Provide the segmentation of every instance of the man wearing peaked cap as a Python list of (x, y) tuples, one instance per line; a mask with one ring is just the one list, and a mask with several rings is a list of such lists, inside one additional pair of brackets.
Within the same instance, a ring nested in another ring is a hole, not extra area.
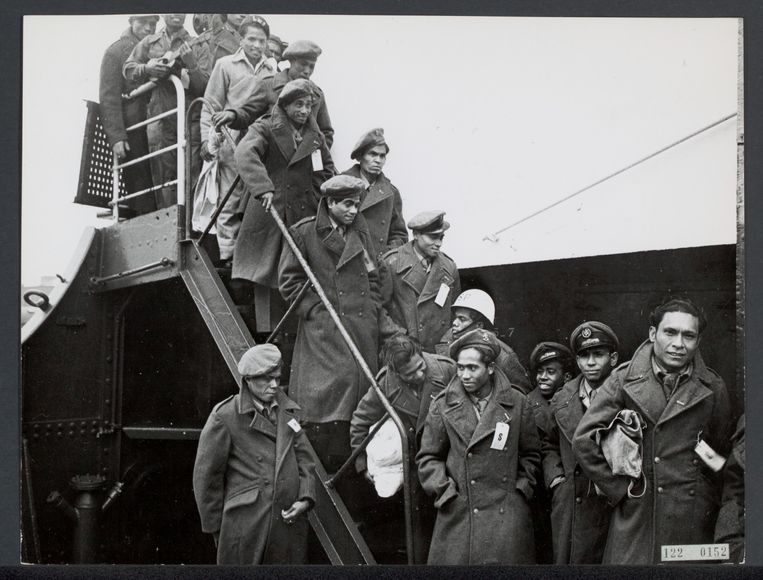
[[(482, 328), (496, 332), (494, 327), (495, 315), (495, 306), (493, 300), (485, 291), (478, 289), (470, 289), (463, 292), (456, 298), (451, 307), (452, 320), (450, 328), (443, 335), (435, 346), (435, 350), (438, 354), (447, 355), (449, 346), (455, 339), (472, 330)], [(510, 383), (524, 394), (528, 394), (532, 389), (531, 383), (527, 373), (513, 349), (503, 341), (499, 339), (501, 350), (495, 364), (508, 376)]]
[[(316, 216), (299, 221), (290, 230), (294, 241), (325, 293), (326, 297), (372, 372), (377, 371), (379, 344), (379, 313), (381, 309), (378, 267), (373, 253), (365, 220), (358, 210), (365, 185), (361, 179), (339, 174), (323, 183)], [(296, 311), (299, 321), (292, 362), (289, 392), (305, 411), (305, 429), (323, 465), (330, 472), (337, 470), (350, 454), (350, 420), (360, 400), (369, 388), (369, 382), (335, 325), (326, 306), (312, 288), (299, 301)], [(290, 246), (284, 246), (279, 265), (279, 289), (286, 302), (295, 301), (308, 276)], [(363, 485), (361, 481), (354, 482), (343, 477), (339, 484), (352, 496), (354, 485)]]
[(285, 48), (285, 44), (280, 37), (274, 34), (271, 34), (268, 40), (268, 51), (276, 63), (280, 63), (283, 59), (283, 52)]
[(402, 215), (402, 201), (400, 193), (383, 172), (389, 148), (382, 128), (374, 128), (362, 135), (353, 149), (350, 157), (358, 162), (343, 173), (363, 179), (366, 183), (367, 189), (362, 201), (360, 210), (367, 221), (376, 253), (381, 254), (392, 248), (398, 247), (408, 241), (407, 229)]
[(242, 378), (239, 393), (214, 406), (200, 436), (193, 474), (193, 489), (201, 520), (203, 532), (212, 534), (217, 548), (217, 563), (235, 565), (280, 564), (299, 564), (307, 562), (307, 513), (315, 503), (315, 482), (314, 465), (306, 446), (305, 435), (300, 426), (300, 407), (279, 389), (281, 370), (281, 353), (273, 344), (261, 344), (251, 348), (239, 359), (238, 370)]
[(381, 331), (385, 338), (400, 331), (417, 339), (425, 352), (434, 353), (436, 345), (450, 325), (451, 307), (460, 290), (460, 281), (457, 266), (453, 260), (440, 251), (445, 231), (451, 226), (444, 218), (446, 212), (436, 210), (419, 213), (407, 223), (414, 235), (412, 241), (389, 251), (381, 257), (384, 265), (383, 278), (383, 291), (385, 306)]
[(534, 495), (540, 463), (540, 441), (526, 397), (511, 387), (505, 375), (495, 367), (495, 359), (501, 350), (495, 335), (482, 328), (465, 334), (451, 345), (451, 356), (455, 357), (457, 375), (432, 403), (424, 425), (417, 460), (420, 481), (424, 490), (434, 497), (434, 506), (438, 511), (428, 558), (428, 564), (535, 564), (533, 522), (529, 503)]
[(606, 541), (611, 510), (605, 498), (588, 491), (593, 488), (591, 482), (581, 469), (571, 444), (576, 428), (596, 398), (602, 385), (617, 364), (619, 341), (613, 330), (606, 324), (596, 321), (586, 321), (573, 330), (570, 337), (570, 345), (581, 373), (578, 377), (567, 381), (551, 400), (546, 430), (542, 432), (544, 457), (543, 462), (544, 479), (552, 498), (551, 526), (554, 560), (554, 564), (601, 564)]
[[(550, 399), (563, 385), (573, 377), (574, 358), (571, 351), (565, 346), (557, 342), (545, 341), (536, 345), (530, 356), (530, 367), (536, 386), (527, 396), (528, 403), (532, 409), (537, 429), (541, 439), (546, 438), (550, 425)], [(536, 548), (538, 563), (547, 564), (552, 563), (552, 530), (551, 517), (552, 507), (551, 496), (545, 485), (539, 485), (538, 491), (532, 503)]]
[[(312, 41), (304, 40), (299, 40), (290, 44), (283, 54), (283, 58), (289, 61), (290, 65), (286, 70), (277, 72), (274, 76), (257, 85), (246, 103), (238, 107), (226, 109), (214, 115), (213, 120), (216, 127), (228, 125), (236, 129), (244, 129), (261, 117), (270, 112), (277, 101), (279, 94), (288, 83), (296, 79), (302, 79), (309, 80), (314, 71), (317, 59), (321, 52), (320, 47)], [(334, 132), (326, 104), (325, 95), (319, 87), (315, 86), (314, 91), (315, 95), (311, 114), (324, 136), (329, 150), (332, 144)]]
[(272, 206), (288, 228), (305, 218), (317, 214), (320, 185), (334, 174), (334, 165), (326, 142), (311, 113), (314, 103), (314, 85), (308, 79), (296, 79), (285, 84), (277, 97), (278, 101), (271, 114), (258, 120), (250, 128), (235, 150), (235, 163), (248, 193), (240, 231), (233, 252), (232, 277), (252, 281), (254, 285), (255, 318), (258, 332), (270, 332), (285, 311), (285, 306), (275, 290), (278, 286), (277, 269), (283, 243), (281, 232), (268, 212)]
[[(690, 299), (673, 297), (658, 305), (651, 313), (647, 338), (635, 351), (630, 361), (617, 367), (602, 386), (575, 431), (572, 446), (581, 468), (605, 495), (612, 512), (602, 563), (637, 565), (661, 563), (664, 545), (712, 544), (720, 499), (724, 463), (731, 449), (732, 422), (728, 394), (723, 379), (705, 364), (699, 350), (702, 334), (707, 322), (702, 309)], [(641, 473), (636, 478), (615, 472), (619, 462), (609, 462), (596, 434), (608, 429), (623, 410), (627, 417), (637, 413), (643, 425), (640, 453), (642, 460)]]

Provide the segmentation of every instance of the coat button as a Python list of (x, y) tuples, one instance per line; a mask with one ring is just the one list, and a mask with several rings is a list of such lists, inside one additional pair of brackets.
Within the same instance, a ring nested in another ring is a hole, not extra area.
[(695, 489), (694, 491), (693, 489), (689, 491), (689, 495), (692, 496), (696, 495), (695, 494)]
[(699, 461), (698, 459), (694, 458), (692, 461), (693, 465), (698, 465)]
[(473, 452), (468, 452), (467, 455), (468, 458), (471, 458), (473, 454), (471, 453)]
[(581, 504), (582, 502), (582, 498), (580, 497), (576, 497), (576, 503)]
[(473, 512), (476, 514), (479, 512), (478, 508), (474, 508)]
[(261, 456), (258, 456), (257, 459), (258, 462), (262, 462), (262, 460), (263, 460)]
[(358, 316), (361, 317), (363, 317), (363, 312), (361, 312), (363, 311), (359, 312)]
[(499, 511), (500, 514), (503, 514), (505, 510), (503, 509), (505, 508), (500, 508)]
[(361, 296), (365, 296), (365, 291), (361, 291)]
[(654, 463), (660, 463), (661, 459), (659, 457), (655, 457), (654, 459)]
[(663, 489), (660, 485), (657, 489), (657, 492), (661, 494), (662, 492), (663, 494)]
[(343, 291), (339, 291), (339, 294), (340, 296), (344, 294), (344, 292)]
[(381, 222), (382, 224), (386, 224), (386, 220), (382, 220)]
[(576, 468), (574, 472), (574, 475), (579, 476), (581, 472), (580, 473), (580, 468)]
[(470, 482), (471, 485), (475, 485), (476, 483), (476, 482), (473, 478)]
[(412, 433), (414, 432), (414, 429), (411, 427), (409, 427), (408, 431)]

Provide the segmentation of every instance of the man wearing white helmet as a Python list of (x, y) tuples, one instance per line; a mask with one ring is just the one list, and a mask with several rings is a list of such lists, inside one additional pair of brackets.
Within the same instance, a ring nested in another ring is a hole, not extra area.
[[(470, 331), (483, 328), (496, 334), (494, 325), (495, 315), (495, 306), (493, 300), (485, 291), (477, 289), (471, 289), (465, 291), (458, 296), (452, 305), (451, 310), (453, 318), (451, 327), (442, 337), (440, 341), (435, 347), (437, 354), (447, 356), (449, 347), (452, 342)], [(509, 379), (512, 385), (524, 394), (528, 394), (533, 389), (527, 373), (513, 349), (500, 339), (501, 352), (496, 361), (496, 366), (503, 371)]]

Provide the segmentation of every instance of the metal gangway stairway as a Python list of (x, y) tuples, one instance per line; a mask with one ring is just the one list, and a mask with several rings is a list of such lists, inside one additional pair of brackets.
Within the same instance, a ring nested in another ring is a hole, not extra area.
[[(98, 104), (88, 102), (88, 118), (77, 202), (109, 208), (113, 224), (100, 230), (101, 244), (97, 269), (90, 278), (90, 291), (100, 293), (178, 277), (182, 280), (237, 385), (241, 379), (237, 367), (238, 359), (256, 343), (215, 266), (202, 245), (217, 214), (210, 219), (209, 225), (199, 238), (193, 238), (191, 223), (192, 199), (190, 172), (189, 123), (191, 110), (197, 106), (211, 106), (201, 97), (186, 107), (184, 91), (180, 80), (174, 75), (169, 77), (176, 90), (177, 107), (128, 128), (128, 133), (175, 114), (177, 121), (177, 143), (139, 158), (122, 163), (113, 155), (110, 184), (106, 187), (103, 157), (108, 148), (98, 117)], [(372, 430), (361, 447), (354, 452), (336, 474), (327, 474), (311, 445), (309, 450), (315, 462), (318, 485), (315, 507), (309, 513), (309, 521), (331, 564), (375, 564), (374, 557), (335, 487), (336, 481), (346, 473), (376, 431)], [(408, 436), (400, 419), (380, 389), (372, 374), (276, 212), (271, 208), (271, 214), (305, 270), (309, 280), (304, 286), (297, 300), (311, 284), (323, 302), (358, 363), (388, 412), (377, 427), (388, 417), (395, 423), (401, 436), (403, 453), (406, 544), (408, 563), (413, 563), (414, 521), (412, 515)], [(136, 192), (127, 192), (120, 173), (124, 168), (173, 151), (177, 153), (177, 179)], [(177, 187), (177, 205), (129, 218), (119, 215), (123, 202), (173, 185)], [(154, 436), (158, 438), (198, 439), (201, 429), (163, 430), (159, 436), (142, 427), (122, 426), (122, 432), (131, 437)], [(295, 300), (270, 336), (270, 341), (297, 305)], [(238, 177), (218, 206), (218, 213), (238, 182)], [(102, 190), (93, 196), (93, 188)]]

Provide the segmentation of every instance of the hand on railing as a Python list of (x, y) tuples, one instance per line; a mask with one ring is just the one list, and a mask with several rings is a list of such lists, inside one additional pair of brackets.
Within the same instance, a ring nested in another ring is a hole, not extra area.
[(125, 141), (120, 141), (115, 143), (113, 147), (113, 151), (117, 158), (120, 161), (126, 158), (128, 153), (130, 150), (129, 142)]
[(261, 196), (260, 200), (262, 204), (266, 211), (270, 211), (272, 206), (274, 193), (272, 192), (267, 192)]
[(145, 65), (145, 72), (148, 77), (153, 78), (165, 78), (170, 74), (171, 68), (170, 66), (158, 58), (151, 58)]
[(215, 129), (220, 129), (221, 127), (230, 125), (236, 118), (236, 114), (231, 111), (219, 111), (221, 112), (214, 113), (211, 118), (214, 125)]

